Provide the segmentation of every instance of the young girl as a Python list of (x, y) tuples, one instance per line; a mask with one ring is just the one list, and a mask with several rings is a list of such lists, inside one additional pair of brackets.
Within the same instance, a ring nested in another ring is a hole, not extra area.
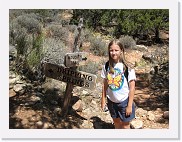
[[(133, 102), (135, 89), (135, 83), (136, 77), (135, 72), (131, 65), (125, 61), (124, 51), (124, 47), (123, 46), (120, 42), (119, 40), (114, 40), (109, 43), (108, 47), (109, 61), (104, 66), (101, 73), (101, 77), (103, 78), (103, 84), (102, 93), (101, 104), (101, 108), (104, 109), (106, 104), (106, 95), (107, 97), (107, 103), (110, 114), (113, 119), (114, 125), (115, 125), (115, 129), (129, 129), (130, 127), (130, 122), (135, 116), (135, 107)], [(126, 70), (128, 76), (124, 75)]]

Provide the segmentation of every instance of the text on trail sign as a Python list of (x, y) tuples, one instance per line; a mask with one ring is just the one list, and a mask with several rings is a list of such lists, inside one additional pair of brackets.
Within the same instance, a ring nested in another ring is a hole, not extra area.
[(72, 53), (67, 53), (65, 56), (65, 66), (69, 67), (73, 67), (78, 66), (85, 65), (85, 63), (87, 59), (88, 53), (84, 52), (76, 52)]
[(59, 66), (54, 64), (48, 63), (46, 63), (44, 67), (44, 72), (46, 76), (54, 79), (69, 83), (71, 83), (71, 84), (86, 88), (90, 89), (94, 89), (95, 87), (97, 76), (92, 74), (80, 71), (69, 69), (71, 68), (67, 68), (63, 66)]

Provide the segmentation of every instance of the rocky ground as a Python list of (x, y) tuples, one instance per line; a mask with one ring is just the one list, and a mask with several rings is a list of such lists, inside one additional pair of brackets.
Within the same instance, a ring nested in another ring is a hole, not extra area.
[[(24, 76), (19, 74), (12, 70), (12, 67), (10, 63), (10, 67), (9, 82), (10, 83), (9, 90), (9, 124), (10, 122), (9, 128), (12, 129), (114, 129), (113, 123), (108, 111), (104, 112), (100, 109), (100, 104), (102, 80), (99, 76), (100, 74), (100, 69), (97, 74), (98, 76), (96, 87), (94, 90), (87, 90), (83, 88), (75, 86), (73, 90), (73, 95), (68, 112), (67, 116), (62, 116), (61, 114), (66, 87), (66, 83), (61, 82), (53, 79), (47, 78), (44, 83), (33, 82), (28, 80)], [(134, 100), (136, 105), (136, 117), (131, 123), (131, 127), (135, 129), (143, 128), (144, 129), (169, 129), (169, 105), (168, 68), (168, 64), (162, 64), (159, 66), (157, 66), (158, 70), (151, 70), (151, 66), (149, 69), (145, 66), (145, 68), (140, 67), (136, 67), (136, 75), (137, 75), (135, 96)], [(135, 50), (127, 51), (127, 58), (138, 64), (142, 59), (143, 51)], [(90, 56), (91, 60), (98, 60), (101, 58), (91, 55)], [(151, 52), (153, 49), (151, 47)]]

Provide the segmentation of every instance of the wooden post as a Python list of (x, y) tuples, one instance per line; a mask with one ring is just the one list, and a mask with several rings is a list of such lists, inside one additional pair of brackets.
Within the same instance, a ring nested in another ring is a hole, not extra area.
[[(69, 107), (70, 102), (73, 95), (72, 90), (73, 92), (74, 85), (70, 83), (67, 83), (66, 90), (64, 97), (64, 101), (62, 111), (62, 115), (65, 116), (67, 115)], [(75, 39), (74, 44), (73, 52), (79, 52), (79, 49), (78, 42), (80, 39), (81, 32), (83, 25), (83, 18), (80, 18), (77, 30), (78, 30), (78, 34)], [(76, 67), (70, 67), (71, 69), (75, 70), (78, 68)]]
[(69, 107), (70, 102), (73, 95), (72, 90), (73, 92), (73, 84), (69, 83), (67, 83), (65, 95), (64, 93), (64, 101), (62, 111), (62, 115), (65, 116), (67, 115)]

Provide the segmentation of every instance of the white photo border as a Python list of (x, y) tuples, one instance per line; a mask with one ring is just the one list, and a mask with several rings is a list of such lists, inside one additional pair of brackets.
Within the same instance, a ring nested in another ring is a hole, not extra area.
[[(0, 110), (1, 114), (1, 123), (2, 127), (1, 130), (3, 130), (1, 136), (3, 140), (10, 139), (108, 139), (149, 139), (170, 140), (168, 139), (175, 140), (179, 139), (179, 118), (180, 114), (179, 107), (179, 69), (179, 37), (178, 29), (179, 27), (178, 4), (178, 0), (111, 0), (105, 0), (101, 1), (95, 0), (67, 0), (63, 1), (57, 0), (33, 0), (29, 1), (23, 0), (15, 0), (17, 1), (6, 0), (6, 4), (0, 5), (0, 17), (1, 21), (0, 32), (0, 51), (1, 49), (0, 55), (1, 59), (0, 60), (1, 68), (0, 79), (1, 88), (2, 92), (0, 96), (1, 105)], [(170, 115), (169, 124), (169, 129), (134, 129), (130, 130), (104, 129), (9, 129), (9, 64), (9, 60), (8, 56), (9, 52), (9, 9), (169, 9), (169, 117)]]

